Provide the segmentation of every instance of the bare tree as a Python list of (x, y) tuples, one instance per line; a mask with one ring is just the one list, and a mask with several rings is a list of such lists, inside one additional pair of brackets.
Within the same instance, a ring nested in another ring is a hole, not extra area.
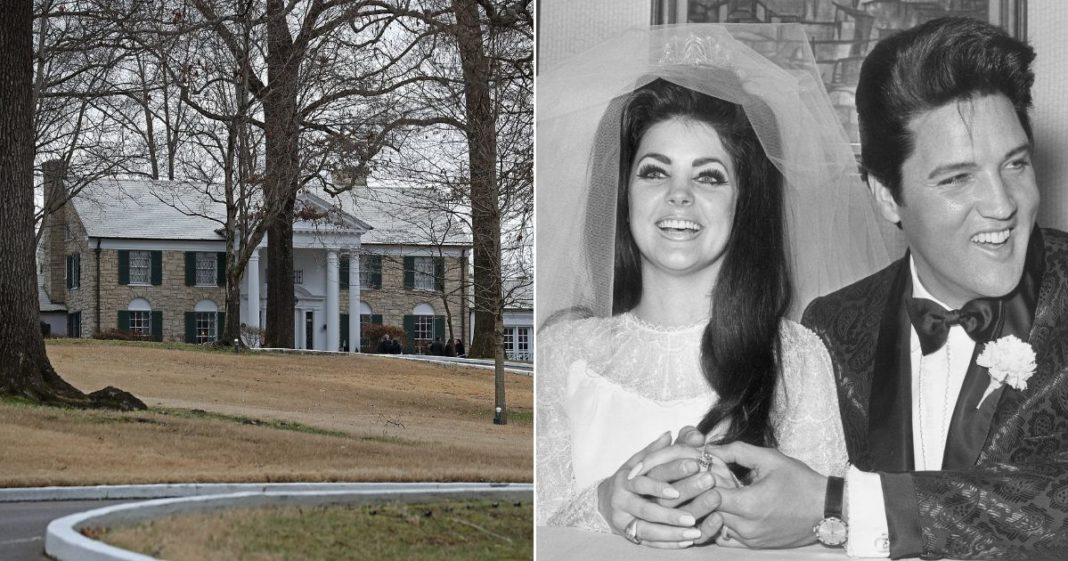
[[(126, 172), (137, 165), (138, 157), (130, 153), (119, 123), (113, 119), (109, 106), (111, 100), (128, 93), (119, 70), (130, 52), (121, 42), (120, 22), (134, 7), (115, 6), (105, 11), (92, 0), (37, 0), (34, 7), (33, 97), (34, 147), (35, 161), (61, 160), (70, 179), (37, 212), (35, 219), (40, 224), (45, 215), (58, 209), (90, 183), (101, 177)], [(38, 231), (39, 242), (43, 229)]]
[[(423, 21), (453, 42), (455, 56), (432, 59), (433, 68), (445, 78), (443, 87), (422, 89), (412, 94), (413, 102), (440, 116), (437, 122), (460, 131), (466, 141), (466, 166), (454, 170), (450, 190), (458, 197), (464, 198), (469, 209), (473, 251), (473, 288), (474, 334), (468, 354), (475, 357), (493, 357), (496, 365), (495, 386), (496, 422), (507, 423), (507, 412), (504, 379), (502, 264), (502, 224), (508, 224), (521, 233), (514, 240), (522, 245), (532, 209), (532, 58), (533, 24), (529, 1), (505, 2), (486, 0), (449, 0), (446, 9), (436, 12), (428, 9)], [(432, 7), (444, 4), (443, 0), (427, 0)]]
[[(344, 152), (353, 159), (343, 164), (350, 169), (368, 168), (374, 155), (386, 144), (394, 128), (405, 125), (405, 118), (374, 109), (374, 99), (404, 88), (406, 84), (437, 78), (415, 73), (428, 51), (420, 47), (420, 32), (404, 27), (397, 11), (386, 1), (352, 0), (313, 0), (288, 2), (267, 0), (265, 10), (258, 19), (266, 29), (263, 54), (267, 80), (260, 80), (258, 71), (250, 74), (247, 89), (262, 105), (266, 147), (264, 187), (268, 245), (268, 276), (276, 282), (268, 282), (266, 332), (269, 346), (292, 346), (293, 340), (292, 235), (296, 194), (306, 183), (324, 179), (323, 167), (337, 161), (335, 148), (349, 146)], [(220, 3), (209, 0), (191, 0), (202, 21), (192, 25), (212, 30), (228, 49), (236, 53), (242, 50), (231, 26), (232, 16)], [(240, 9), (248, 10), (250, 6), (246, 1)]]
[(0, 18), (0, 51), (5, 55), (0, 62), (0, 127), (0, 227), (3, 231), (0, 235), (0, 394), (20, 397), (40, 402), (85, 406), (103, 406), (144, 409), (145, 405), (131, 395), (111, 387), (87, 396), (62, 379), (50, 364), (39, 325), (35, 261), (33, 164), (34, 160), (33, 11), (30, 3), (16, 3), (9, 6), (4, 18)]

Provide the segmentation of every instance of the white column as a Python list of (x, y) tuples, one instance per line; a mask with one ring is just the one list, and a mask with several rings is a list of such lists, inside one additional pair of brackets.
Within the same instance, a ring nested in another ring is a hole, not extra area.
[(326, 351), (339, 351), (339, 268), (338, 253), (330, 249), (327, 253), (326, 274), (326, 304), (325, 308), (327, 329), (326, 344)]
[(294, 335), (295, 339), (293, 348), (300, 349), (304, 349), (306, 340), (305, 331), (305, 313), (303, 309), (295, 308), (294, 311)]
[(247, 284), (247, 297), (248, 301), (247, 310), (247, 326), (258, 329), (260, 326), (260, 286), (259, 263), (259, 252), (257, 248), (251, 254), (246, 268)]
[(349, 348), (349, 352), (356, 352), (360, 350), (361, 333), (360, 332), (360, 281), (359, 256), (354, 250), (349, 256), (349, 292), (348, 296), (349, 322), (349, 335), (350, 341)]

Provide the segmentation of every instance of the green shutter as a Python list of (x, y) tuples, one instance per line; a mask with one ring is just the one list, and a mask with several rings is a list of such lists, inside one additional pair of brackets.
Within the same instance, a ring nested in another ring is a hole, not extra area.
[(403, 315), (403, 326), (406, 337), (406, 352), (411, 354), (414, 350), (415, 332), (415, 323), (416, 317), (413, 315)]
[(129, 260), (129, 250), (118, 250), (118, 281), (120, 285), (129, 285), (129, 271), (130, 267)]
[(151, 285), (158, 286), (162, 284), (162, 251), (151, 251)]
[(445, 316), (439, 315), (435, 315), (433, 322), (433, 327), (434, 331), (433, 336), (440, 337), (444, 340), (446, 335), (445, 322)]
[(117, 325), (117, 329), (123, 331), (129, 331), (130, 327), (130, 312), (127, 310), (119, 310), (118, 313)]
[(221, 340), (223, 333), (224, 335), (225, 328), (226, 312), (216, 312), (216, 330), (215, 339), (216, 341)]
[(339, 344), (341, 348), (348, 349), (352, 349), (353, 347), (349, 341), (349, 326), (348, 322), (349, 318), (349, 314), (340, 313), (339, 324), (340, 330)]
[(156, 341), (162, 341), (162, 327), (163, 318), (162, 311), (151, 311), (151, 327), (152, 339)]
[(405, 289), (414, 289), (414, 257), (410, 256), (405, 256), (403, 259), (403, 272), (404, 276), (403, 280)]
[(74, 255), (74, 258), (75, 286), (80, 288), (80, 274), (81, 270), (80, 263), (80, 253)]
[(350, 268), (348, 258), (341, 258), (339, 265), (339, 281), (340, 289), (346, 289), (350, 288)]
[(372, 324), (379, 325), (383, 325), (382, 315), (380, 314), (371, 314), (370, 319), (370, 323)]
[(65, 286), (69, 289), (73, 287), (73, 256), (69, 255), (65, 257), (65, 268), (66, 272), (65, 277)]
[(184, 316), (185, 318), (185, 343), (197, 343), (196, 334), (196, 312), (185, 312)]
[(435, 283), (435, 287), (438, 292), (444, 292), (444, 279), (445, 270), (443, 257), (434, 257)]
[(378, 289), (382, 287), (382, 255), (372, 255), (369, 260), (369, 264), (371, 272), (371, 288)]
[(217, 286), (222, 287), (226, 287), (226, 278), (227, 256), (226, 252), (217, 252)]
[(185, 286), (196, 286), (196, 252), (185, 252)]

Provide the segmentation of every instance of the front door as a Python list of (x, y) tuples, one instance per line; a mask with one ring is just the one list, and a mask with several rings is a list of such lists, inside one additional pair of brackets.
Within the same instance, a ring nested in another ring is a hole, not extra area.
[(314, 311), (305, 311), (305, 349), (314, 349), (314, 329), (315, 325), (314, 320)]

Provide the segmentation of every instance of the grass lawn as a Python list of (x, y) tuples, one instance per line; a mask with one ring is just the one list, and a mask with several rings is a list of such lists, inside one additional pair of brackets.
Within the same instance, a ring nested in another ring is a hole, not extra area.
[(111, 384), (133, 393), (151, 407), (147, 412), (124, 413), (59, 409), (0, 401), (0, 486), (72, 485), (165, 482), (322, 481), (532, 481), (532, 382), (531, 376), (507, 375), (506, 390), (512, 416), (508, 426), (493, 425), (493, 374), (491, 370), (416, 362), (372, 355), (237, 354), (172, 344), (49, 339), (48, 354), (60, 375), (87, 393)]
[(198, 560), (213, 561), (236, 560), (279, 561), (289, 559), (312, 561), (404, 560), (431, 561), (462, 559), (466, 561), (528, 560), (533, 558), (533, 516), (530, 502), (459, 500), (428, 503), (404, 504), (394, 503), (354, 506), (296, 506), (225, 510), (195, 515), (182, 515), (158, 519), (137, 527), (107, 530), (94, 537), (122, 548), (173, 561)]

